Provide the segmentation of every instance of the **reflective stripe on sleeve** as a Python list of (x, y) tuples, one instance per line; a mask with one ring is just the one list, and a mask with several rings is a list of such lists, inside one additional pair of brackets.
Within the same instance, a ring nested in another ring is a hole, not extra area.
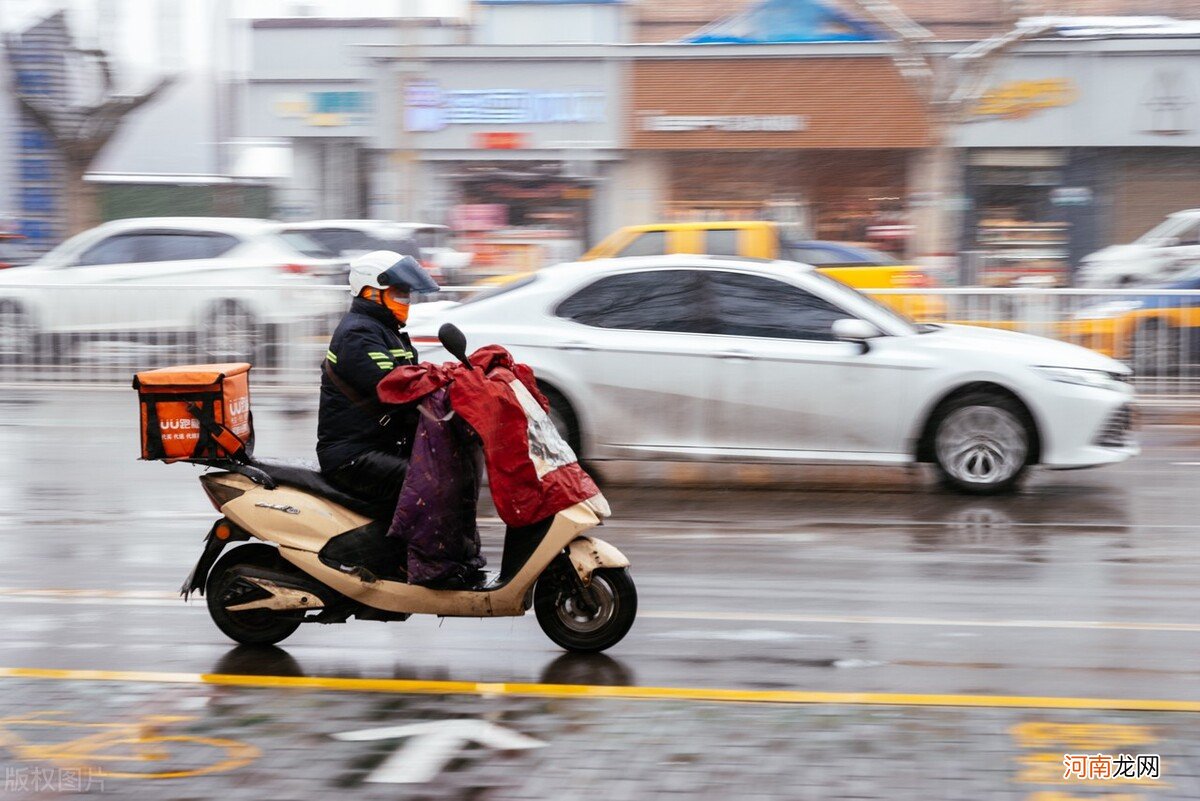
[(327, 350), (326, 357), (332, 364), (337, 364), (338, 360), (337, 355), (330, 350)]

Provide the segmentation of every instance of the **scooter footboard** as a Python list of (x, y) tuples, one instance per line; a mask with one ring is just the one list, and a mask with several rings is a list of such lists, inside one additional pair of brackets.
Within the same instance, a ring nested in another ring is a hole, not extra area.
[(572, 564), (585, 586), (589, 584), (594, 571), (603, 568), (621, 568), (630, 566), (630, 560), (616, 547), (600, 539), (585, 535), (576, 538), (568, 545), (568, 554)]

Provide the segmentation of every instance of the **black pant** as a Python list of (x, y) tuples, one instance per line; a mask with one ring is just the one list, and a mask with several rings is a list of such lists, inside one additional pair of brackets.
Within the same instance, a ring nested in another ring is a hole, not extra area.
[(389, 502), (394, 506), (399, 497), (409, 464), (409, 460), (400, 455), (383, 451), (368, 451), (325, 474), (326, 479), (332, 484), (342, 490), (357, 497), (382, 503)]

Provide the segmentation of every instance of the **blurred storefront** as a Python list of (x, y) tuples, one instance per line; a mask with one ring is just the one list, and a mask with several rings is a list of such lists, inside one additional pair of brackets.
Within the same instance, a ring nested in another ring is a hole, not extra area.
[(1166, 38), (1119, 38), (1078, 41), (1030, 42), (1000, 65), (957, 140), (964, 151), (964, 247), (984, 253), (983, 283), (1003, 284), (1029, 277), (1059, 284), (1069, 284), (1073, 269), (1085, 255), (1109, 244), (1127, 242), (1157, 224), (1170, 212), (1200, 205), (1200, 73), (1195, 68), (1200, 51), (1200, 37), (1182, 36)]
[(401, 63), (386, 75), (390, 89), (382, 91), (396, 108), (381, 112), (381, 118), (399, 122), (381, 131), (381, 148), (394, 152), (389, 164), (395, 175), (395, 205), (430, 221), (448, 224), (460, 235), (459, 247), (476, 253), (474, 267), (482, 274), (525, 270), (576, 257), (609, 229), (607, 198), (612, 166), (620, 157), (620, 74), (613, 50), (589, 45), (522, 48), (487, 46), (425, 49), (418, 65)]
[(276, 186), (274, 215), (282, 219), (353, 218), (368, 216), (378, 155), (369, 151), (380, 123), (366, 46), (396, 43), (406, 36), (421, 44), (444, 44), (458, 41), (465, 36), (461, 27), (434, 19), (400, 21), (395, 19), (296, 17), (252, 20), (249, 24), (249, 70), (240, 90), (235, 131), (237, 143), (232, 173), (244, 177), (274, 179)]
[(923, 106), (897, 72), (883, 45), (872, 43), (828, 43), (816, 45), (707, 46), (689, 51), (690, 58), (680, 58), (678, 48), (640, 48), (631, 66), (627, 141), (634, 161), (649, 162), (639, 175), (656, 177), (657, 218), (676, 220), (709, 219), (773, 219), (788, 224), (793, 237), (865, 242), (901, 253), (907, 231), (905, 209), (913, 154), (928, 143), (928, 121)]

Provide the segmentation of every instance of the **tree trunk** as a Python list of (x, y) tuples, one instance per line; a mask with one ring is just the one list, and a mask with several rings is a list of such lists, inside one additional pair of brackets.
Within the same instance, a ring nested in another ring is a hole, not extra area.
[(88, 169), (88, 163), (71, 159), (66, 161), (67, 184), (65, 188), (67, 235), (70, 236), (97, 225), (101, 222), (100, 215), (98, 190), (96, 185), (87, 183), (84, 179)]

